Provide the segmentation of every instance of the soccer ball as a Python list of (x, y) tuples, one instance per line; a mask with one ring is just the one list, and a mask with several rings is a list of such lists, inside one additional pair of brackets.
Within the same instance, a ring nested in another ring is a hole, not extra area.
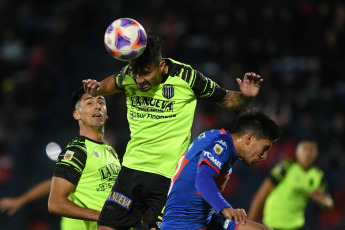
[(133, 19), (129, 18), (119, 18), (111, 23), (107, 29), (105, 33), (104, 40), (105, 46), (109, 54), (116, 59), (122, 61), (129, 61), (134, 59), (138, 57), (142, 54), (145, 49), (147, 42), (147, 36), (145, 31), (143, 27), (140, 23)]

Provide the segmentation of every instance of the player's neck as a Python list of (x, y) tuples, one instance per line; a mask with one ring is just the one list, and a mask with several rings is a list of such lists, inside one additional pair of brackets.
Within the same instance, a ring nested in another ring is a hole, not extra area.
[(80, 127), (80, 131), (79, 134), (95, 141), (99, 142), (103, 142), (104, 140), (104, 127)]
[(302, 164), (304, 163), (299, 162), (298, 163), (300, 166), (304, 171), (308, 171), (312, 166), (313, 165)]

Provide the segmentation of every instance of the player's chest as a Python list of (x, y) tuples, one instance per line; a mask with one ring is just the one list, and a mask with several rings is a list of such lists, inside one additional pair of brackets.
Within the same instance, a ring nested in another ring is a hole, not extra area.
[(315, 191), (318, 186), (319, 186), (320, 182), (318, 178), (313, 174), (305, 171), (296, 169), (292, 169), (291, 171), (290, 169), (286, 176), (286, 182), (285, 180), (286, 185), (290, 187), (292, 191), (296, 194), (307, 195)]

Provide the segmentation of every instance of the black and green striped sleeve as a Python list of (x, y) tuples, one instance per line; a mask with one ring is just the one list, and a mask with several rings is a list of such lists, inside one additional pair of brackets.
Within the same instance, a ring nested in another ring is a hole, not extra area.
[(270, 173), (270, 174), (269, 178), (271, 179), (273, 183), (277, 185), (278, 183), (282, 181), (285, 176), (287, 171), (289, 168), (293, 163), (292, 161), (283, 161), (274, 166)]
[(70, 146), (72, 147), (68, 147), (62, 151), (59, 155), (54, 171), (53, 176), (63, 178), (75, 185), (77, 185), (81, 176), (82, 173), (85, 167), (87, 156), (86, 152), (82, 149), (75, 146)]
[(219, 102), (223, 100), (226, 94), (226, 90), (220, 86), (215, 82), (209, 78), (205, 76), (200, 72), (191, 68), (183, 68), (180, 74), (182, 79), (186, 81), (190, 86), (196, 96), (199, 97), (203, 98), (209, 101), (215, 102)]
[(116, 87), (124, 91), (125, 90), (123, 84), (122, 84), (124, 80), (125, 76), (125, 75), (129, 73), (129, 65), (126, 65), (126, 66), (122, 68), (122, 69), (119, 74), (114, 74), (115, 82)]

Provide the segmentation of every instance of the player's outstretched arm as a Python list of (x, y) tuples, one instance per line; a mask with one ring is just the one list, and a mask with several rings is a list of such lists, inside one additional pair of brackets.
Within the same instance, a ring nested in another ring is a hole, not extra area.
[(116, 85), (114, 75), (112, 75), (99, 82), (96, 80), (92, 79), (88, 79), (82, 80), (82, 82), (84, 85), (85, 92), (91, 95), (92, 96), (96, 96), (100, 95), (104, 96), (111, 95), (117, 93), (122, 92)]
[(76, 219), (81, 219), (88, 220), (97, 221), (99, 216), (100, 212), (92, 209), (83, 208), (75, 204), (67, 198), (70, 193), (75, 189), (75, 185), (64, 179), (59, 177), (53, 177), (52, 183), (51, 190), (48, 202), (48, 206), (49, 212), (58, 215)]
[(6, 197), (2, 198), (0, 201), (0, 210), (4, 212), (4, 211), (8, 211), (8, 215), (12, 216), (14, 214), (24, 205), (32, 201), (40, 198), (44, 196), (49, 194), (50, 189), (51, 185), (51, 179), (48, 179), (34, 186), (26, 192), (20, 196), (12, 198)]
[(240, 90), (241, 91), (227, 91), (227, 92), (223, 100), (223, 101), (218, 103), (220, 106), (228, 109), (237, 110), (242, 109), (248, 105), (255, 99), (259, 92), (261, 83), (263, 82), (263, 80), (260, 75), (256, 75), (255, 73), (251, 72), (250, 73), (246, 73), (244, 76), (243, 81), (241, 79), (237, 78), (236, 80), (239, 86)]
[(248, 219), (256, 221), (259, 221), (260, 213), (261, 215), (264, 205), (265, 201), (267, 197), (273, 189), (274, 189), (275, 185), (270, 178), (267, 178), (262, 184), (261, 186), (254, 196), (254, 197), (251, 203), (248, 214)]

